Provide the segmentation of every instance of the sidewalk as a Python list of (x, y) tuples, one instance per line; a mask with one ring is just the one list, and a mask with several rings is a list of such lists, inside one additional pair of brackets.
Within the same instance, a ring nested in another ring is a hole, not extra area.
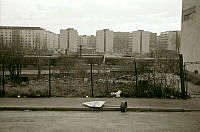
[[(194, 111), (200, 111), (200, 98), (194, 98), (186, 100), (176, 99), (149, 99), (127, 98), (63, 98), (55, 97), (57, 98), (51, 97), (53, 98), (0, 98), (0, 110), (36, 110), (40, 111), (43, 110), (64, 111), (92, 111), (97, 110), (104, 111), (119, 111), (121, 101), (127, 101), (128, 105), (128, 111), (149, 111), (154, 112), (152, 111), (159, 112), (173, 112)], [(102, 109), (94, 109), (88, 108), (82, 105), (83, 102), (90, 101), (96, 101), (98, 100), (102, 100), (107, 101)]]

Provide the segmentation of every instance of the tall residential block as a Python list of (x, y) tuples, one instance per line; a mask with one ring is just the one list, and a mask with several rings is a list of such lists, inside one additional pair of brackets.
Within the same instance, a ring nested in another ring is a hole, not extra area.
[(113, 52), (119, 54), (126, 54), (128, 52), (129, 48), (129, 32), (114, 32), (113, 35)]
[(130, 51), (129, 52), (130, 54), (141, 53), (148, 53), (150, 52), (151, 38), (152, 34), (151, 36), (152, 33), (147, 31), (139, 30), (138, 31), (134, 31), (129, 34), (129, 47)]
[(90, 35), (89, 38), (89, 47), (95, 49), (96, 49), (96, 36), (92, 35)]
[(67, 52), (68, 53), (77, 52), (78, 46), (78, 34), (77, 30), (76, 30), (72, 28), (67, 28), (69, 29), (61, 29), (60, 32), (60, 48), (66, 50)]
[(81, 35), (78, 37), (79, 41), (78, 45), (82, 45), (84, 47), (89, 47), (89, 36), (85, 35)]
[(102, 30), (97, 30), (96, 35), (96, 52), (100, 53), (109, 54), (113, 52), (113, 31), (110, 31), (109, 29), (106, 29)]
[[(182, 23), (181, 40), (181, 44), (180, 51), (182, 55), (183, 53), (184, 62), (193, 62), (200, 61), (200, 0), (183, 0), (182, 9), (183, 9), (182, 14)], [(188, 70), (193, 71), (197, 70), (200, 71), (200, 67), (199, 63), (198, 65), (192, 64), (194, 65), (189, 65), (187, 66)]]
[(0, 26), (0, 43), (6, 45), (10, 47), (14, 47), (23, 49), (24, 51), (29, 50), (42, 50), (52, 50), (58, 48), (58, 36), (57, 34), (44, 29), (39, 27), (25, 27), (7, 26)]
[(166, 50), (179, 52), (180, 40), (180, 31), (168, 31), (164, 32), (161, 32), (159, 37), (158, 50)]

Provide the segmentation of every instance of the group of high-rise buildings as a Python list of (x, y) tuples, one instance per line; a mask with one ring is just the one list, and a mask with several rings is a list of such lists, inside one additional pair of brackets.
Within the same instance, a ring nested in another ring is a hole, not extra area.
[[(184, 57), (185, 62), (194, 62), (200, 63), (200, 36), (199, 38), (200, 30), (200, 0), (183, 0), (182, 15), (182, 27), (181, 31), (169, 31), (163, 32), (158, 35), (155, 33), (150, 32), (141, 30), (130, 32), (113, 32), (108, 29), (98, 30), (97, 29), (96, 36), (92, 35), (89, 36), (85, 35), (78, 35), (77, 30), (71, 28), (60, 30), (60, 34), (54, 33), (39, 27), (24, 27), (4, 26), (0, 26), (0, 44), (2, 49), (2, 45), (6, 45), (10, 47), (19, 48), (23, 49), (24, 51), (37, 50), (56, 50), (61, 53), (68, 53), (79, 52), (80, 50), (84, 53), (94, 54), (96, 53), (111, 54), (122, 54), (122, 55), (142, 53), (150, 53), (157, 50), (162, 51), (171, 51), (180, 52)], [(200, 70), (198, 65), (192, 65), (188, 66), (191, 71), (196, 69)]]
[(61, 29), (59, 34), (54, 33), (39, 27), (22, 27), (4, 26), (0, 26), (0, 43), (9, 46), (16, 46), (21, 48), (25, 51), (36, 50), (45, 50), (43, 51), (54, 50), (66, 54), (75, 53), (80, 51), (87, 54), (115, 54), (126, 55), (137, 54), (148, 53), (152, 52), (156, 50), (170, 50), (178, 52), (179, 50), (179, 45), (180, 31), (174, 31), (162, 32), (158, 37), (156, 33), (141, 30), (130, 32), (115, 32), (108, 29), (98, 30), (96, 32), (96, 36), (92, 35), (78, 35), (78, 31), (72, 28), (65, 29)]
[(4, 26), (0, 26), (0, 43), (10, 47), (17, 48), (25, 49), (29, 50), (31, 49), (38, 50), (49, 49), (53, 49), (57, 48), (58, 40), (58, 35), (54, 33), (39, 27), (20, 27)]

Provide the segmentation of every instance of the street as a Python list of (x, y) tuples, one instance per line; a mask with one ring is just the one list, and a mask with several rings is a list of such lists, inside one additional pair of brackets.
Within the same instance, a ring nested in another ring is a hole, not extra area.
[(65, 112), (43, 111), (44, 112), (38, 111), (39, 112), (31, 111), (0, 111), (0, 132), (15, 132), (17, 131), (22, 132), (26, 131), (33, 132), (37, 131), (46, 132), (52, 131), (55, 132), (63, 132), (65, 131), (69, 132), (73, 131), (73, 132), (77, 131), (86, 132), (101, 132), (99, 131), (108, 132), (121, 132), (144, 131), (182, 131), (196, 131), (200, 130), (200, 112), (187, 112), (183, 113), (169, 112), (164, 113), (160, 112), (159, 113), (155, 112), (129, 112), (125, 113), (117, 112)]

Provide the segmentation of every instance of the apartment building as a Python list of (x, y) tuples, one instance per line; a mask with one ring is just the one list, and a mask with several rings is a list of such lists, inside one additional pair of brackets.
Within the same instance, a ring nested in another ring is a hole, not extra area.
[(167, 31), (165, 32), (161, 32), (159, 37), (158, 50), (167, 50), (172, 51), (179, 52), (180, 40), (180, 31)]
[(77, 38), (79, 38), (79, 42), (78, 45), (81, 45), (85, 47), (89, 47), (89, 36), (85, 35), (81, 35)]
[(128, 47), (129, 49), (129, 32), (113, 32), (113, 52), (117, 54), (123, 54), (123, 55), (127, 53), (129, 51)]
[(101, 30), (97, 30), (96, 35), (96, 52), (106, 54), (111, 54), (113, 51), (113, 31), (111, 31), (108, 29), (105, 29)]
[(129, 34), (129, 50), (130, 48), (129, 54), (137, 54), (146, 53), (150, 53), (150, 49), (152, 33), (148, 31), (138, 30), (139, 31), (134, 31)]
[(89, 47), (95, 49), (96, 49), (96, 36), (92, 35), (90, 35), (89, 38)]
[(57, 34), (54, 33), (39, 27), (23, 27), (5, 26), (0, 26), (0, 43), (6, 45), (10, 47), (20, 48), (26, 51), (27, 50), (33, 50), (37, 49), (44, 50), (49, 50), (53, 49), (58, 48), (58, 38)]
[[(182, 55), (183, 53), (184, 62), (193, 62), (200, 61), (200, 0), (183, 0), (182, 9), (182, 25), (181, 38), (181, 42), (180, 51)], [(198, 64), (189, 64), (191, 65), (187, 65), (187, 69), (191, 71), (195, 71), (196, 70), (200, 71), (200, 65)]]
[(61, 29), (60, 32), (60, 48), (67, 51), (67, 53), (70, 53), (77, 52), (78, 46), (78, 34), (77, 30), (76, 30), (73, 28), (69, 28), (67, 29)]

